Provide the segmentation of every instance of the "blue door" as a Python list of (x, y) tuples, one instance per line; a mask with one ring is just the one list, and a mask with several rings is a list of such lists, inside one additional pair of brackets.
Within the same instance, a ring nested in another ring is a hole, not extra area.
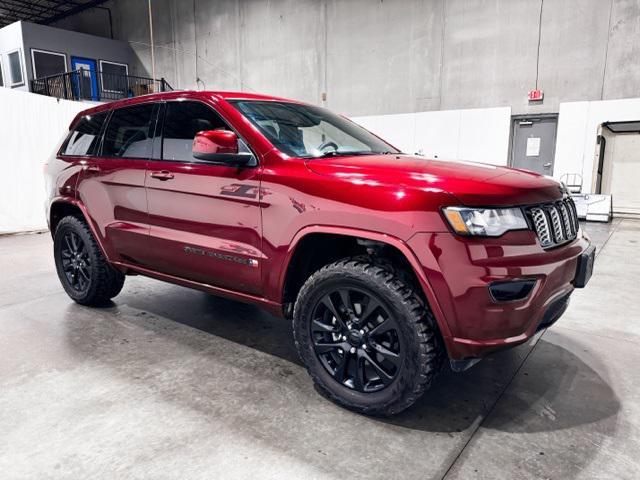
[(71, 57), (71, 63), (72, 71), (77, 72), (73, 76), (73, 85), (74, 91), (78, 99), (81, 99), (99, 101), (96, 61), (91, 59), (76, 57)]

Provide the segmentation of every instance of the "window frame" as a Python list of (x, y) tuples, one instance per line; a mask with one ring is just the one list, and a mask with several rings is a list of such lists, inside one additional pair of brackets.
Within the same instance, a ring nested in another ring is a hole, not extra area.
[[(157, 130), (158, 120), (158, 116), (162, 102), (156, 100), (152, 100), (134, 104), (111, 108), (109, 111), (109, 115), (103, 127), (101, 134), (101, 138), (98, 150), (99, 154), (94, 156), (105, 159), (139, 161), (147, 161), (152, 160), (155, 146), (155, 141)], [(107, 129), (113, 116), (116, 111), (139, 107), (147, 105), (152, 105), (154, 109), (151, 115), (151, 120), (152, 124), (150, 128), (151, 140), (151, 152), (149, 157), (128, 157), (122, 156), (104, 155), (104, 151), (103, 148)]]
[(0, 87), (6, 87), (6, 84), (3, 65), (3, 58), (4, 54), (0, 53), (0, 77), (2, 80), (2, 84), (1, 82)]
[(128, 64), (108, 60), (98, 59), (99, 68), (100, 76), (100, 88), (102, 92), (111, 93), (128, 93), (117, 90), (109, 90), (104, 88), (103, 69), (103, 64), (110, 64), (120, 66), (124, 66), (126, 72), (125, 74), (128, 78), (129, 74)]
[[(22, 48), (17, 48), (10, 51), (6, 52), (6, 55), (8, 59), (9, 75), (9, 81), (10, 79), (9, 87), (13, 88), (25, 85), (25, 79), (26, 75), (24, 57), (22, 50)], [(20, 63), (21, 82), (13, 83), (11, 63), (9, 57), (14, 53), (18, 53), (18, 56)]]
[(67, 55), (64, 53), (46, 50), (34, 48), (31, 48), (31, 57), (33, 76), (34, 79), (45, 78), (49, 76), (38, 77), (36, 67), (35, 57), (34, 53), (41, 53), (48, 54), (56, 56), (60, 56), (63, 57), (64, 63), (64, 71), (60, 75), (68, 72)]
[(97, 115), (106, 114), (106, 118), (102, 125), (98, 134), (98, 141), (93, 154), (77, 155), (71, 155), (63, 153), (69, 143), (71, 136), (74, 132), (77, 125), (82, 119), (91, 114), (82, 115), (78, 121), (74, 124), (74, 128), (71, 128), (65, 139), (61, 145), (57, 153), (57, 157), (65, 157), (92, 158), (99, 157), (101, 153), (103, 140), (106, 127), (111, 117), (112, 109), (95, 112), (93, 115)]
[(167, 99), (161, 101), (161, 108), (157, 120), (156, 134), (154, 137), (154, 154), (156, 148), (155, 141), (159, 141), (160, 158), (151, 157), (151, 161), (157, 161), (174, 163), (219, 166), (226, 166), (234, 168), (238, 168), (237, 166), (231, 165), (224, 162), (219, 162), (195, 159), (187, 160), (182, 160), (166, 159), (162, 158), (163, 154), (164, 140), (164, 127), (166, 118), (167, 104), (172, 103), (184, 103), (186, 102), (199, 103), (210, 109), (221, 118), (229, 130), (234, 132), (241, 141), (246, 145), (255, 161), (255, 163), (244, 166), (241, 168), (255, 168), (260, 166), (260, 160), (254, 149), (219, 110), (209, 103), (199, 99), (198, 98), (185, 98)]

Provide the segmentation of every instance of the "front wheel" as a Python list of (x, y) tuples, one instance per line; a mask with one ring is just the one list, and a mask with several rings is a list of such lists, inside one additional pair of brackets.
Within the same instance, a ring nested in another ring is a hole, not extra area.
[(57, 226), (54, 237), (54, 256), (58, 276), (67, 294), (75, 301), (80, 304), (94, 306), (103, 305), (120, 292), (124, 283), (124, 274), (109, 265), (86, 223), (74, 216), (69, 216), (60, 220)]
[(441, 349), (431, 314), (403, 276), (388, 263), (369, 258), (358, 257), (339, 261), (324, 267), (309, 278), (300, 291), (294, 310), (294, 332), (297, 349), (308, 371), (321, 392), (336, 403), (362, 413), (378, 415), (393, 415), (409, 407), (425, 392), (440, 367)]

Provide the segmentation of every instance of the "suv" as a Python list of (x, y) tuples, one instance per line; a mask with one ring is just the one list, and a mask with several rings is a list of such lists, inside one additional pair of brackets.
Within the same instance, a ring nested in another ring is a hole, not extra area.
[(192, 91), (154, 94), (101, 105), (78, 114), (55, 155), (47, 162), (48, 215), (58, 276), (69, 297), (83, 305), (104, 304), (121, 291), (126, 274), (143, 275), (262, 306), (275, 315), (292, 319), (296, 347), (318, 390), (337, 403), (362, 413), (390, 415), (409, 407), (427, 389), (446, 358), (454, 371), (464, 370), (491, 352), (520, 344), (557, 320), (566, 308), (573, 289), (585, 286), (591, 274), (595, 250), (581, 232), (574, 204), (563, 186), (550, 178), (526, 171), (466, 162), (445, 162), (407, 155), (347, 119), (321, 108), (294, 101), (254, 94)]

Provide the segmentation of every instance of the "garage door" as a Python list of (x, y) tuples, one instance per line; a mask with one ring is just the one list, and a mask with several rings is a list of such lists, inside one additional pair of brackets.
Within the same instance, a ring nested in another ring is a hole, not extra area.
[(607, 144), (609, 165), (605, 165), (605, 170), (603, 178), (603, 192), (612, 194), (613, 209), (614, 213), (640, 215), (640, 134), (626, 133), (612, 136)]

